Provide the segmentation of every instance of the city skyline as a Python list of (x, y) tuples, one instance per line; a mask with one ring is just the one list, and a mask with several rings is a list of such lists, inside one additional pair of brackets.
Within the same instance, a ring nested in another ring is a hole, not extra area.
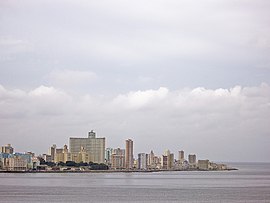
[(16, 151), (10, 143), (0, 147), (0, 172), (18, 171), (25, 172), (59, 172), (72, 171), (74, 172), (83, 171), (87, 172), (95, 170), (112, 171), (116, 172), (123, 171), (146, 171), (150, 172), (157, 171), (192, 171), (197, 170), (209, 171), (232, 170), (238, 170), (238, 169), (230, 167), (223, 163), (216, 163), (207, 159), (197, 159), (196, 154), (190, 154), (185, 158), (183, 150), (178, 151), (179, 155), (178, 158), (168, 149), (160, 156), (154, 153), (152, 149), (150, 153), (138, 153), (137, 159), (134, 155), (133, 146), (133, 140), (129, 139), (125, 140), (125, 149), (115, 148), (105, 148), (105, 138), (96, 137), (96, 133), (92, 129), (88, 134), (88, 138), (70, 138), (70, 148), (65, 144), (61, 149), (54, 144), (48, 149), (48, 153), (37, 155), (32, 151), (29, 150), (23, 153)]
[[(69, 137), (69, 142), (61, 145), (58, 145), (54, 143), (49, 147), (46, 154), (46, 150), (41, 153), (37, 153), (33, 150), (29, 149), (22, 151), (13, 151), (17, 147), (9, 143), (0, 145), (2, 148), (1, 150), (9, 154), (18, 153), (23, 154), (32, 153), (36, 156), (50, 155), (51, 161), (60, 162), (54, 159), (57, 155), (55, 154), (57, 150), (61, 150), (61, 153), (66, 150), (72, 153), (78, 153), (84, 150), (88, 152), (94, 156), (100, 157), (104, 157), (106, 161), (106, 151), (108, 150), (112, 151), (109, 153), (112, 154), (113, 150), (124, 150), (124, 157), (129, 157), (127, 161), (127, 158), (123, 164), (124, 168), (130, 168), (134, 161), (139, 154), (146, 154), (150, 151), (149, 155), (155, 151), (163, 151), (158, 155), (160, 156), (164, 155), (168, 156), (167, 152), (170, 154), (170, 148), (162, 149), (148, 149), (143, 151), (137, 152), (134, 151), (134, 147), (133, 143), (134, 141), (130, 138), (129, 138), (122, 142), (122, 148), (120, 144), (115, 147), (109, 145), (105, 145), (105, 141), (106, 137), (96, 137), (96, 132), (92, 130), (88, 133), (88, 137)], [(188, 156), (185, 158), (186, 150), (184, 153), (183, 149), (178, 149), (178, 154), (180, 155), (175, 154), (175, 160), (188, 160)], [(96, 163), (101, 163), (105, 161), (99, 161), (103, 159), (98, 159), (98, 161), (92, 160)], [(95, 152), (102, 150), (102, 154)], [(195, 153), (193, 152), (188, 154), (191, 155)], [(93, 139), (96, 141), (91, 141)], [(101, 147), (97, 147), (97, 145), (100, 146)], [(69, 144), (69, 148), (67, 147)], [(202, 158), (204, 157), (199, 157)], [(64, 159), (66, 158), (61, 158)]]
[(17, 0), (7, 1), (0, 1), (0, 144), (12, 143), (20, 151), (31, 149), (40, 154), (54, 143), (61, 147), (69, 137), (81, 137), (90, 129), (96, 130), (113, 147), (117, 148), (121, 141), (130, 138), (137, 141), (134, 150), (137, 154), (149, 148), (161, 155), (166, 148), (175, 152), (180, 149), (203, 156), (215, 161), (248, 161), (270, 162), (270, 125), (270, 25), (270, 4), (268, 0), (253, 1), (249, 0), (192, 1), (180, 0), (157, 1), (151, 0), (147, 2), (140, 0), (134, 2), (117, 0), (113, 1), (51, 1)]

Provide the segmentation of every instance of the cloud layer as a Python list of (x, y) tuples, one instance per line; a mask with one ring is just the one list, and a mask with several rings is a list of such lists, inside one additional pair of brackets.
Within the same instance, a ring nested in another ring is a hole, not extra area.
[(168, 148), (175, 152), (182, 149), (190, 153), (197, 153), (200, 158), (209, 158), (213, 160), (242, 161), (269, 161), (269, 151), (270, 129), (269, 125), (270, 109), (270, 88), (268, 84), (262, 84), (256, 87), (246, 87), (236, 86), (229, 89), (208, 89), (201, 87), (191, 89), (187, 88), (173, 91), (164, 87), (154, 90), (144, 90), (129, 92), (111, 97), (84, 95), (72, 95), (53, 87), (41, 86), (29, 91), (25, 91), (17, 89), (10, 89), (0, 86), (0, 123), (1, 129), (0, 144), (11, 143), (19, 150), (33, 150), (39, 153), (46, 152), (48, 146), (56, 142), (60, 146), (68, 142), (70, 136), (85, 137), (90, 129), (95, 129), (99, 136), (106, 136), (108, 147), (124, 147), (124, 140), (128, 138), (134, 139), (136, 152), (147, 152), (152, 149), (160, 154)]
[(0, 6), (0, 144), (11, 143), (20, 151), (31, 149), (39, 153), (46, 152), (48, 146), (54, 143), (61, 145), (68, 142), (70, 136), (86, 136), (88, 130), (95, 129), (99, 135), (107, 137), (107, 145), (112, 147), (123, 146), (125, 138), (134, 138), (136, 153), (152, 149), (160, 154), (168, 148), (175, 152), (181, 148), (188, 153), (198, 153), (199, 157), (215, 160), (269, 161), (269, 127), (270, 41), (270, 0), (203, 0), (199, 1), (181, 0), (155, 0), (143, 1), (103, 0), (99, 1), (79, 0), (39, 0), (9, 1), (1, 0)]
[[(97, 76), (103, 79), (99, 86), (98, 93), (107, 94), (117, 89), (123, 92), (140, 89), (158, 88), (163, 86), (173, 89), (186, 86), (194, 88), (200, 86), (215, 89), (220, 87), (227, 88), (240, 84), (244, 86), (256, 86), (263, 82), (270, 83), (269, 74), (270, 68), (270, 38), (269, 13), (270, 5), (268, 0), (260, 0), (256, 1), (248, 0), (225, 0), (215, 1), (205, 0), (198, 2), (183, 0), (176, 0), (162, 1), (151, 0), (147, 2), (140, 0), (134, 2), (118, 0), (87, 1), (83, 0), (73, 1), (44, 1), (25, 0), (23, 4), (18, 0), (12, 1), (1, 1), (0, 6), (0, 28), (0, 66), (1, 84), (7, 86), (33, 88), (42, 84), (50, 86), (70, 86), (79, 75), (67, 81), (70, 76), (69, 70), (84, 72), (93, 80)], [(139, 78), (151, 78), (147, 84), (140, 82)], [(48, 75), (49, 82), (43, 78)]]

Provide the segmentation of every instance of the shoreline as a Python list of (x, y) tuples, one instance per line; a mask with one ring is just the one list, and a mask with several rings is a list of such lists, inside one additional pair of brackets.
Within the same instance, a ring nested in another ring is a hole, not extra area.
[(48, 171), (42, 170), (38, 171), (34, 170), (24, 171), (12, 171), (0, 170), (0, 173), (147, 173), (166, 172), (177, 172), (175, 171), (182, 172), (187, 172), (196, 171), (201, 172), (199, 171), (212, 172), (229, 171), (240, 170), (236, 168), (228, 168), (230, 169), (218, 170), (209, 170), (197, 169), (179, 170), (84, 170), (86, 171), (76, 170), (63, 171), (59, 170), (46, 170)]

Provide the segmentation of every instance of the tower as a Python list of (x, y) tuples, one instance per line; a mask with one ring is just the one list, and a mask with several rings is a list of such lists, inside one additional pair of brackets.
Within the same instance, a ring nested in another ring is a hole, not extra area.
[(93, 138), (91, 139), (96, 138), (96, 134), (92, 129), (88, 134), (88, 138)]
[(128, 169), (132, 169), (133, 167), (133, 141), (131, 139), (127, 139), (129, 140), (126, 140), (126, 144), (125, 157), (125, 168)]

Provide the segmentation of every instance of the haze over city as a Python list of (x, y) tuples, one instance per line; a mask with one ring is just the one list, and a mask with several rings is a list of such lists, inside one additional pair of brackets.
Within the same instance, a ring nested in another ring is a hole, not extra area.
[(253, 1), (249, 0), (193, 1), (182, 0), (152, 1), (64, 1), (5, 0), (0, 2), (0, 145), (11, 143), (17, 151), (23, 152), (29, 150), (42, 154), (53, 144), (60, 146), (67, 144), (69, 137), (86, 137), (89, 130), (94, 129), (99, 137), (106, 137), (106, 147), (123, 147), (126, 139), (131, 138), (134, 142), (134, 153), (155, 151), (158, 155), (167, 149), (176, 152), (183, 149), (187, 153), (196, 153), (201, 158), (208, 158), (215, 161), (254, 161), (269, 162), (270, 146), (270, 21), (270, 2), (266, 0)]

